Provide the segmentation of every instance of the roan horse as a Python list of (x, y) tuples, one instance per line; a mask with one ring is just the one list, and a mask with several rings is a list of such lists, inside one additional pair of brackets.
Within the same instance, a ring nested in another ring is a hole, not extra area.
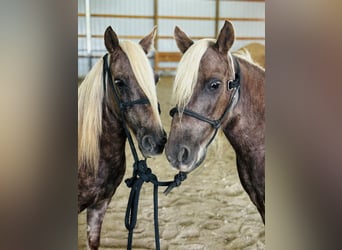
[(222, 127), (223, 132), (235, 151), (239, 177), (243, 187), (258, 210), (265, 224), (265, 183), (264, 179), (265, 151), (265, 114), (264, 91), (265, 71), (260, 67), (240, 57), (234, 56), (229, 51), (235, 39), (234, 27), (229, 21), (225, 21), (224, 25), (219, 34), (217, 40), (211, 39), (204, 39), (194, 42), (182, 31), (176, 26), (175, 31), (175, 38), (178, 47), (183, 54), (178, 67), (173, 88), (173, 95), (177, 106), (169, 112), (173, 117), (169, 137), (165, 149), (166, 156), (172, 166), (184, 172), (190, 172), (199, 166), (205, 158), (207, 148), (214, 138), (219, 127)]
[[(118, 186), (122, 181), (125, 171), (125, 148), (126, 136), (123, 126), (124, 121), (136, 137), (140, 150), (145, 157), (161, 154), (166, 142), (166, 134), (163, 128), (158, 111), (158, 105), (155, 84), (156, 80), (146, 55), (151, 48), (156, 32), (156, 28), (137, 44), (130, 41), (124, 41), (120, 42), (112, 28), (108, 26), (104, 35), (105, 46), (109, 54), (109, 59), (99, 60), (86, 77), (78, 89), (78, 213), (87, 208), (87, 231), (88, 245), (90, 249), (98, 249), (100, 242), (101, 225), (108, 205)], [(124, 107), (124, 119), (120, 114), (120, 108), (115, 98), (116, 93)], [(103, 65), (109, 65), (106, 72), (102, 71), (106, 69)], [(107, 80), (112, 76), (112, 81)]]

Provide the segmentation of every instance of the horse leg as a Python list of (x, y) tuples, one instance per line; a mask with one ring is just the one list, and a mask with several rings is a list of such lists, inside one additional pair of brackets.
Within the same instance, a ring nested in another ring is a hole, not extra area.
[(265, 202), (264, 181), (264, 177), (261, 181), (261, 177), (258, 177), (254, 176), (258, 173), (253, 173), (250, 169), (247, 164), (242, 163), (237, 156), (237, 167), (240, 180), (241, 183), (243, 187), (248, 194), (251, 200), (256, 207), (258, 211), (262, 218), (264, 225), (265, 223), (265, 207), (264, 200)]
[(88, 245), (89, 249), (93, 250), (97, 250), (100, 244), (100, 240), (101, 228), (105, 213), (109, 202), (108, 200), (105, 200), (100, 203), (93, 206), (87, 208), (87, 233)]

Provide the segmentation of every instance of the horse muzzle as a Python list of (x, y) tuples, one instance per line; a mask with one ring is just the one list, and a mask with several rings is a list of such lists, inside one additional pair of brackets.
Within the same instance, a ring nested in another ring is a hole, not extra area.
[(162, 131), (161, 135), (158, 136), (154, 134), (146, 134), (142, 136), (140, 141), (139, 143), (139, 147), (142, 153), (145, 157), (148, 157), (160, 154), (164, 151), (164, 147), (167, 141), (167, 137), (165, 131)]
[(165, 153), (168, 160), (174, 168), (175, 168), (183, 172), (190, 172), (192, 171), (200, 165), (203, 161), (205, 157), (205, 152), (204, 152), (200, 149), (192, 148), (184, 144), (177, 144), (179, 145), (167, 143), (166, 146)]

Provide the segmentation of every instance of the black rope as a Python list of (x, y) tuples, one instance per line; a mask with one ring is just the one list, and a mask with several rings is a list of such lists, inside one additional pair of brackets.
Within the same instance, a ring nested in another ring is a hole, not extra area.
[[(141, 188), (144, 182), (150, 182), (154, 185), (153, 192), (154, 214), (154, 221), (155, 241), (156, 249), (159, 250), (160, 246), (159, 225), (158, 220), (158, 186), (168, 186), (164, 192), (166, 196), (174, 187), (178, 187), (187, 177), (186, 172), (180, 172), (175, 176), (173, 181), (159, 182), (157, 176), (153, 174), (151, 169), (147, 167), (146, 159), (140, 161), (133, 141), (133, 140), (124, 118), (124, 112), (127, 107), (130, 107), (136, 104), (149, 104), (148, 99), (140, 99), (129, 102), (122, 102), (113, 83), (111, 72), (107, 62), (108, 58), (108, 53), (103, 58), (103, 71), (104, 89), (106, 92), (106, 75), (108, 76), (108, 80), (114, 93), (115, 100), (120, 110), (120, 116), (125, 133), (127, 137), (134, 160), (133, 169), (133, 176), (125, 180), (126, 185), (131, 189), (127, 205), (125, 220), (125, 226), (129, 232), (128, 233), (127, 249), (132, 250), (133, 232), (136, 225), (139, 201), (139, 199)], [(158, 109), (160, 113), (160, 107), (158, 102)]]
[(128, 240), (127, 249), (132, 249), (133, 228), (135, 228), (137, 220), (138, 207), (139, 199), (141, 188), (144, 182), (150, 182), (154, 185), (153, 192), (154, 214), (154, 219), (155, 241), (156, 249), (160, 249), (159, 231), (158, 216), (158, 186), (167, 186), (167, 188), (163, 193), (167, 194), (175, 187), (179, 186), (186, 178), (186, 173), (182, 172), (176, 175), (174, 181), (170, 181), (162, 182), (158, 181), (157, 176), (153, 174), (151, 169), (147, 167), (146, 160), (141, 160), (134, 163), (133, 167), (134, 169), (133, 176), (125, 180), (126, 185), (131, 188), (130, 196), (129, 196), (125, 218), (125, 225), (129, 233)]

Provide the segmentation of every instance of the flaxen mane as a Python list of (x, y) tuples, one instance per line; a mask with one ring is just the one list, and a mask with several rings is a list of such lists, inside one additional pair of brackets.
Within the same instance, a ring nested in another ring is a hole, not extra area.
[(100, 136), (102, 133), (102, 103), (104, 92), (102, 81), (102, 69), (103, 63), (101, 58), (95, 65), (88, 74), (78, 89), (78, 167), (85, 165), (97, 169), (100, 155), (99, 142)]
[[(104, 97), (103, 80), (102, 74), (103, 66), (103, 62), (101, 58), (90, 71), (78, 89), (78, 167), (87, 166), (97, 172), (100, 155), (100, 137), (102, 133), (102, 102)], [(128, 58), (134, 74), (140, 86), (151, 104), (155, 119), (159, 120), (160, 126), (162, 127), (160, 118), (158, 114), (158, 106), (153, 71), (143, 50), (140, 45), (134, 43), (129, 41), (122, 41), (120, 46)]]

